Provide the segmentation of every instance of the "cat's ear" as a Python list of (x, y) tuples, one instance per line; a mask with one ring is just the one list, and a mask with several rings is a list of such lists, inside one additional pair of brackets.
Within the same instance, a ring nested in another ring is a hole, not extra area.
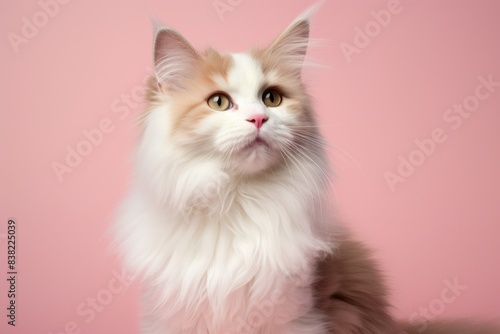
[(278, 38), (273, 41), (271, 45), (267, 47), (266, 52), (274, 58), (280, 60), (280, 63), (285, 64), (293, 68), (300, 69), (302, 66), (306, 55), (309, 42), (310, 20), (312, 16), (319, 6), (319, 3), (312, 6), (294, 20), (282, 34)]
[(200, 59), (200, 55), (189, 43), (185, 38), (176, 31), (167, 27), (156, 28), (154, 43), (154, 62), (155, 74), (158, 82), (161, 86), (165, 85), (169, 88), (174, 89), (180, 89), (184, 88), (183, 82), (193, 76), (193, 72), (196, 67), (196, 62)]

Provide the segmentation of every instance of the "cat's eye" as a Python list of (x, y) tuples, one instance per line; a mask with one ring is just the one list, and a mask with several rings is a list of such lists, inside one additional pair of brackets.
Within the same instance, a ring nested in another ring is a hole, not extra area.
[(282, 97), (280, 93), (273, 89), (268, 89), (264, 91), (262, 96), (262, 100), (266, 106), (271, 107), (276, 107), (280, 105), (282, 101)]
[(229, 97), (226, 95), (222, 93), (215, 93), (208, 98), (207, 102), (210, 107), (215, 110), (220, 111), (224, 111), (230, 109), (233, 105)]

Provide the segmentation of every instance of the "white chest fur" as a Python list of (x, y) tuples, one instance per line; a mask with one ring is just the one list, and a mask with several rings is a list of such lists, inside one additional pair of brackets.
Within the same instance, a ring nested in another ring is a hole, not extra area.
[(148, 200), (147, 191), (137, 187), (126, 202), (120, 220), (120, 236), (128, 267), (142, 274), (145, 280), (144, 309), (146, 315), (145, 333), (153, 333), (158, 326), (158, 333), (164, 333), (166, 328), (171, 328), (166, 333), (280, 333), (280, 328), (288, 327), (293, 319), (299, 319), (310, 312), (312, 302), (310, 288), (312, 277), (312, 264), (315, 256), (330, 245), (315, 230), (322, 219), (315, 210), (314, 196), (298, 188), (299, 183), (291, 171), (287, 170), (281, 178), (274, 177), (274, 183), (268, 180), (234, 181), (224, 174), (217, 174), (220, 179), (206, 176), (191, 196), (177, 196), (182, 199), (183, 204), (158, 206), (154, 201)]

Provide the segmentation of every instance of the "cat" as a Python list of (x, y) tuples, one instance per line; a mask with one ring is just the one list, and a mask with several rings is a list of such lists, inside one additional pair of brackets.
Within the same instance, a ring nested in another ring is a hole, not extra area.
[(382, 277), (363, 246), (351, 239), (334, 217), (329, 202), (329, 163), (310, 97), (306, 92), (301, 74), (309, 40), (309, 23), (314, 7), (301, 15), (268, 46), (241, 53), (220, 53), (212, 49), (200, 52), (175, 30), (164, 26), (157, 29), (154, 41), (154, 74), (148, 83), (147, 93), (148, 109), (141, 117), (142, 135), (135, 157), (135, 172), (130, 190), (123, 202), (114, 226), (114, 233), (126, 268), (141, 277), (143, 290), (141, 297), (142, 310), (141, 331), (148, 334), (232, 334), (239, 333), (268, 334), (396, 333), (407, 330), (391, 318)]

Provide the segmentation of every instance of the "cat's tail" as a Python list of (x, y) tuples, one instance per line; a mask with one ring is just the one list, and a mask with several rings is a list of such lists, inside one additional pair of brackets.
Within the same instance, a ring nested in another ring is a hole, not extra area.
[(412, 324), (405, 324), (401, 323), (396, 334), (500, 334), (500, 324), (491, 322), (484, 322), (464, 320), (444, 320), (442, 321), (437, 321), (427, 322), (423, 321)]

